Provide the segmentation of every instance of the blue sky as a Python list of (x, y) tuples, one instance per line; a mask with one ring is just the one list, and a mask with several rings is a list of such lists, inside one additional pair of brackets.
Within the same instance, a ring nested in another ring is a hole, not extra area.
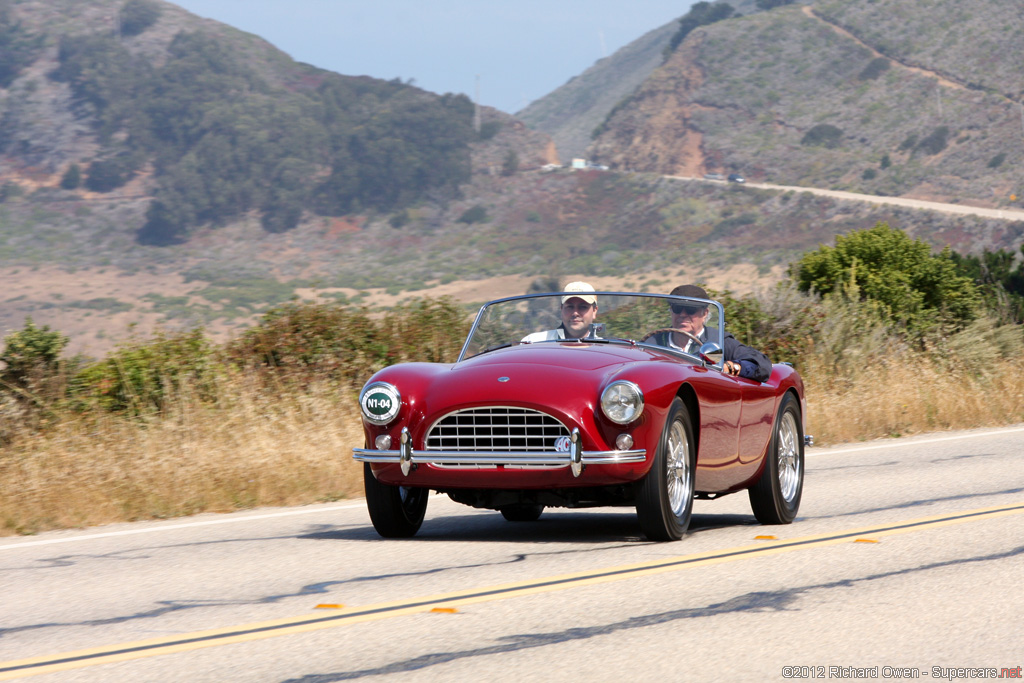
[(176, 0), (176, 4), (192, 12), (261, 36), (297, 60), (348, 75), (368, 75), (385, 79), (413, 79), (418, 87), (437, 92), (462, 92), (474, 98), (479, 75), (480, 103), (513, 113), (565, 83), (600, 59), (641, 36), (687, 13), (694, 0)]

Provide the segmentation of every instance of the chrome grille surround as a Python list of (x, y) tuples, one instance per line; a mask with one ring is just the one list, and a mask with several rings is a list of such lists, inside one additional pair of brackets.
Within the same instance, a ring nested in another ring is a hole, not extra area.
[[(504, 406), (487, 406), (460, 410), (445, 415), (430, 427), (425, 440), (425, 451), (438, 450), (447, 452), (534, 453), (560, 453), (557, 443), (560, 437), (570, 438), (570, 431), (559, 420), (545, 413), (527, 408)], [(442, 467), (481, 467), (477, 465), (448, 463), (434, 463)], [(550, 467), (550, 465), (518, 465), (518, 467)]]

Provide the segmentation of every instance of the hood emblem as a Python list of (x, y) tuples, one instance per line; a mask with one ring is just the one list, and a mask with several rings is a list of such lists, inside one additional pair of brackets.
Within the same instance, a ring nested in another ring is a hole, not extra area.
[(504, 376), (498, 378), (498, 382), (500, 382), (505, 383), (503, 382), (508, 382), (510, 378), (506, 376)]

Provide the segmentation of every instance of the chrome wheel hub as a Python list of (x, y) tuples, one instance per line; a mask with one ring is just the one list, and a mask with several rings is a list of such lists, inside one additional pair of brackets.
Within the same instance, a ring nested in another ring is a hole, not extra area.
[(780, 423), (777, 436), (777, 468), (781, 495), (787, 503), (792, 503), (798, 491), (801, 475), (801, 463), (799, 457), (798, 431), (794, 415), (790, 412), (785, 412)]
[(669, 502), (673, 513), (676, 517), (681, 517), (685, 512), (693, 495), (693, 473), (690, 466), (689, 446), (682, 423), (674, 422), (671, 427), (668, 437), (666, 464), (666, 479)]

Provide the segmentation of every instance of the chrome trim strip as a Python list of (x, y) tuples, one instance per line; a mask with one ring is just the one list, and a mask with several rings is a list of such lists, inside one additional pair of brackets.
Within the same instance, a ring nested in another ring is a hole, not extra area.
[[(467, 451), (417, 451), (411, 458), (411, 462), (422, 463), (496, 465), (560, 465), (567, 466), (572, 464), (572, 454), (566, 452), (558, 453)], [(605, 451), (582, 451), (580, 455), (581, 465), (603, 465), (645, 462), (647, 452), (643, 449), (633, 449), (626, 451), (613, 450)], [(382, 450), (355, 448), (352, 457), (359, 462), (390, 463), (402, 463), (402, 450)]]

